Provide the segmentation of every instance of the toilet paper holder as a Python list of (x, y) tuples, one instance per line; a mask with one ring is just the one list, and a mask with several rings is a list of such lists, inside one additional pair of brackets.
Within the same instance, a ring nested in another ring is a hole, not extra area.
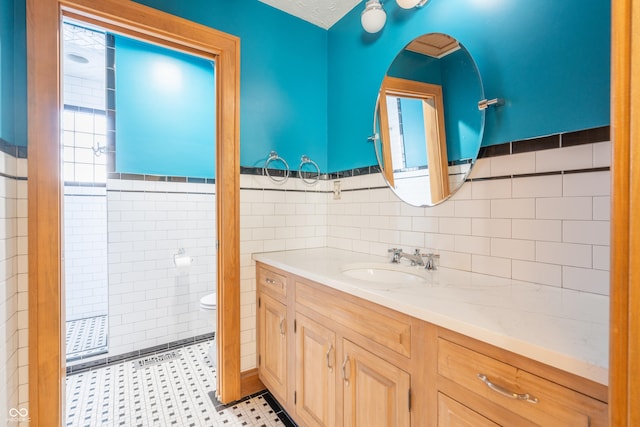
[(181, 267), (190, 266), (194, 259), (186, 254), (186, 250), (184, 248), (180, 248), (177, 253), (175, 253), (173, 257), (175, 267)]

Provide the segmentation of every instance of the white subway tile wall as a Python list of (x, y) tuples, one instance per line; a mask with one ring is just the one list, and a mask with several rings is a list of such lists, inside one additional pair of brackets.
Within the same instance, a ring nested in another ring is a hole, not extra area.
[(95, 316), (106, 315), (108, 311), (107, 217), (107, 200), (105, 187), (94, 187), (64, 186), (64, 209), (65, 281), (66, 321), (81, 319)]
[[(485, 274), (608, 295), (610, 194), (610, 172), (597, 170), (585, 172), (565, 173), (558, 172), (609, 166), (611, 143), (604, 142), (577, 146), (480, 159), (472, 173), (474, 181), (468, 182), (449, 200), (433, 208), (404, 207), (389, 190), (343, 192), (341, 200), (329, 199), (329, 223), (327, 240), (329, 246), (378, 254), (384, 254), (387, 247), (404, 246), (405, 250), (420, 249), (438, 251), (441, 255), (441, 265)], [(367, 209), (359, 212), (354, 205), (360, 205), (364, 194), (376, 192), (375, 201), (370, 197)], [(350, 183), (353, 178), (341, 178), (343, 188), (354, 188)], [(518, 177), (536, 172), (553, 173), (548, 175)], [(405, 232), (404, 225), (409, 218), (413, 227)], [(346, 234), (344, 224), (352, 224)], [(478, 179), (507, 176), (500, 179)], [(437, 222), (425, 222), (426, 217)], [(393, 215), (402, 215), (402, 221)]]
[[(275, 183), (267, 177), (251, 175), (241, 175), (240, 207), (241, 299), (241, 370), (256, 368), (256, 322), (255, 264), (250, 255), (255, 252), (287, 250), (306, 248), (323, 247), (327, 245), (327, 226), (328, 214), (327, 201), (334, 193), (329, 193), (330, 183), (326, 181), (319, 181), (312, 185), (305, 184), (299, 179), (290, 179), (283, 183)], [(356, 240), (360, 239), (360, 228), (355, 224), (349, 224), (342, 227), (344, 233)]]
[[(116, 355), (198, 335), (213, 332), (214, 320), (211, 314), (199, 309), (199, 298), (216, 290), (216, 261), (215, 184), (203, 184), (132, 180), (107, 180), (107, 217), (109, 234), (108, 251), (109, 293), (109, 355)], [(182, 248), (193, 261), (190, 266), (178, 269), (174, 263), (174, 256)]]
[(2, 222), (0, 229), (0, 262), (2, 273), (0, 277), (0, 287), (3, 291), (0, 300), (0, 404), (5, 415), (12, 408), (28, 410), (28, 329), (27, 228), (27, 181), (16, 178), (26, 178), (26, 159), (18, 159), (4, 152), (0, 152), (0, 189), (0, 215)]

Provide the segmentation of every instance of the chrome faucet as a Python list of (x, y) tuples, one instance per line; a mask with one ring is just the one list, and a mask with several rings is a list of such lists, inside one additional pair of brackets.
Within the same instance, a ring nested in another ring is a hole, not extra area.
[(428, 253), (430, 254), (422, 255), (427, 258), (427, 260), (425, 264), (425, 269), (430, 270), (437, 270), (436, 258), (437, 259), (441, 258), (439, 254)]
[(420, 252), (420, 249), (415, 249), (414, 254), (405, 253), (402, 249), (397, 248), (393, 248), (388, 250), (388, 252), (393, 254), (391, 261), (393, 263), (399, 263), (401, 258), (406, 258), (411, 261), (411, 266), (425, 266), (424, 262), (423, 257)]

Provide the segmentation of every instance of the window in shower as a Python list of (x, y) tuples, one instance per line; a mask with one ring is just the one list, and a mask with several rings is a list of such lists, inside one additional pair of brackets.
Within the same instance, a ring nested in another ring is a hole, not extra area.
[(63, 171), (64, 181), (70, 183), (86, 184), (95, 183), (106, 183), (106, 115), (104, 110), (90, 108), (74, 105), (65, 105), (62, 117)]
[(63, 218), (64, 246), (64, 272), (66, 327), (66, 347), (68, 364), (107, 352), (108, 286), (107, 244), (106, 149), (107, 128), (106, 111), (106, 34), (66, 20), (63, 26), (63, 99), (61, 147), (62, 173), (64, 181)]

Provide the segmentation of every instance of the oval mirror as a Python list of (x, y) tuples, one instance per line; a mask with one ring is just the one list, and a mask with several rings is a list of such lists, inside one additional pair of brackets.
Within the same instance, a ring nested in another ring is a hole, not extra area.
[(455, 39), (442, 33), (430, 33), (414, 39), (395, 58), (388, 70), (380, 88), (374, 119), (374, 145), (379, 165), (389, 186), (404, 201), (415, 206), (433, 206), (447, 199), (464, 183), (477, 157), (483, 137), (485, 114), (478, 107), (478, 102), (484, 98), (482, 83), (477, 67), (468, 51)]

